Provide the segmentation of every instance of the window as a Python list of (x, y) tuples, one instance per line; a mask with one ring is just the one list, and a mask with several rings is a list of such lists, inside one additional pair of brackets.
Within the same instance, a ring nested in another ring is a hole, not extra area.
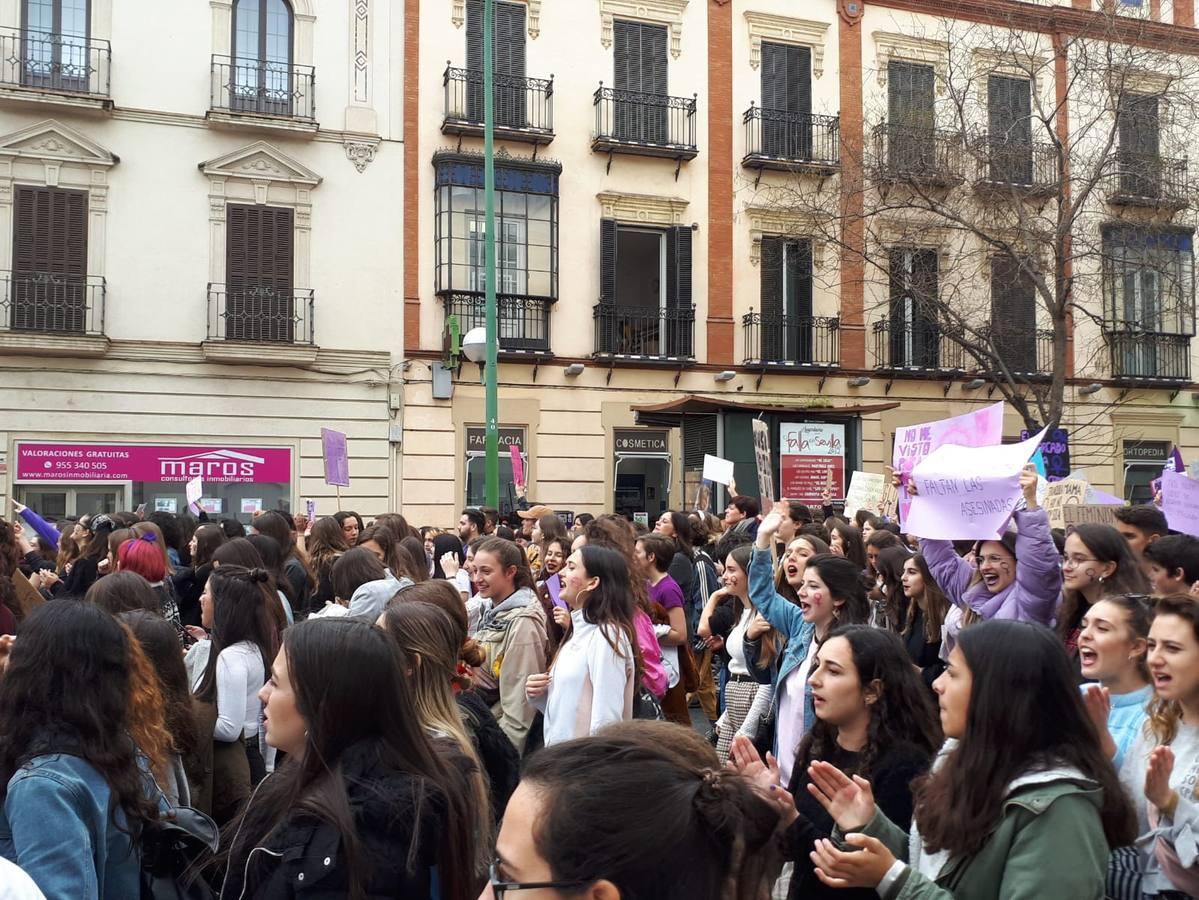
[(1033, 180), (1033, 161), (1031, 141), (1031, 82), (1026, 78), (992, 75), (988, 79), (988, 159), (990, 180), (999, 184), (1030, 185)]
[(812, 149), (811, 96), (811, 50), (807, 47), (763, 42), (761, 48), (761, 103), (763, 110), (763, 151), (766, 155), (788, 159), (810, 159)]
[(88, 44), (89, 30), (89, 0), (23, 0), (24, 37), (22, 83), (27, 86), (72, 91), (88, 91), (90, 70)]
[(1110, 328), (1179, 335), (1194, 334), (1193, 242), (1191, 232), (1174, 229), (1158, 229), (1141, 226), (1112, 226), (1104, 226), (1102, 234), (1105, 275), (1105, 317)]
[(235, 341), (292, 342), (294, 335), (296, 297), (293, 290), (294, 248), (293, 209), (256, 205), (229, 204), (227, 210), (226, 251), (226, 338)]
[(939, 317), (935, 306), (938, 295), (938, 259), (936, 251), (931, 249), (891, 248), (889, 255), (890, 296), (889, 307), (889, 345), (890, 365), (894, 367), (935, 369), (941, 367)]
[(991, 261), (991, 345), (994, 352), (1013, 374), (1032, 374), (1038, 371), (1036, 337), (1036, 288), (1032, 277), (1016, 258), (995, 256)]
[(1119, 146), (1119, 189), (1122, 194), (1137, 197), (1158, 198), (1161, 193), (1162, 169), (1160, 149), (1159, 99), (1156, 95), (1122, 94), (1119, 99), (1117, 119)]
[[(520, 129), (526, 126), (525, 69), (525, 29), (526, 7), (523, 3), (494, 2), (493, 8), (494, 120), (497, 126)], [(470, 121), (482, 122), (484, 117), (483, 90), (483, 0), (467, 0), (467, 66), (470, 81), (467, 96), (467, 114)]]
[(615, 220), (605, 219), (601, 221), (601, 300), (598, 318), (597, 352), (631, 356), (690, 358), (693, 354), (693, 332), (694, 316), (691, 281), (692, 233), (690, 227), (681, 226), (659, 229), (619, 224)]
[(287, 0), (235, 0), (233, 18), (232, 45), (233, 68), (230, 100), (235, 110), (270, 115), (291, 115), (293, 101), (292, 64), (293, 12)]
[(614, 114), (615, 136), (618, 140), (635, 143), (664, 144), (669, 142), (669, 110), (665, 104), (652, 101), (654, 97), (665, 97), (668, 93), (667, 64), (667, 28), (663, 26), (617, 20), (614, 24), (614, 86), (616, 90)]
[(87, 245), (88, 193), (83, 191), (16, 185), (14, 192), (13, 253), (11, 326), (15, 330), (49, 331), (79, 333), (86, 330), (87, 308)]
[(888, 124), (889, 128), (888, 163), (893, 169), (903, 172), (935, 171), (935, 150), (933, 143), (935, 124), (934, 90), (935, 75), (933, 66), (892, 60), (888, 62)]
[(812, 250), (810, 241), (787, 240), (781, 237), (763, 237), (761, 243), (761, 351), (763, 360), (808, 363), (812, 361)]

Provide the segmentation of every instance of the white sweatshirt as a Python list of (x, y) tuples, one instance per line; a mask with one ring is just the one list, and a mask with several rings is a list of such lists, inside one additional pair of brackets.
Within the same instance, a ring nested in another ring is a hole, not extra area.
[(258, 694), (266, 680), (261, 654), (252, 642), (239, 642), (222, 650), (216, 662), (216, 705), (218, 714), (214, 730), (215, 740), (229, 742), (257, 736), (262, 709)]
[[(546, 746), (593, 734), (605, 725), (632, 718), (635, 665), (628, 636), (613, 625), (602, 627), (586, 622), (582, 610), (572, 610), (572, 634), (562, 646), (554, 662), (548, 694), (532, 702), (545, 714), (544, 739)], [(612, 642), (620, 652), (613, 649)]]

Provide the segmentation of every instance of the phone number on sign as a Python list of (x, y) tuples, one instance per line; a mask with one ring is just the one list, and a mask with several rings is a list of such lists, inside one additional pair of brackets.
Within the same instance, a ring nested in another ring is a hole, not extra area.
[(108, 467), (108, 463), (103, 461), (94, 462), (78, 461), (62, 461), (52, 462), (48, 461), (43, 464), (44, 468), (65, 471), (84, 471), (88, 470), (101, 471), (107, 471)]

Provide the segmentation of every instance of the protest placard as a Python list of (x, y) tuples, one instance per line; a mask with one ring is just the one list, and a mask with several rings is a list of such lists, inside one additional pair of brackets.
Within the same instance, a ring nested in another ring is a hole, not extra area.
[(522, 486), (526, 485), (522, 452), (519, 444), (510, 444), (509, 448), (513, 477), (513, 484)]
[(197, 476), (188, 481), (185, 486), (185, 493), (188, 506), (194, 514), (199, 514), (200, 508), (198, 505), (203, 493), (202, 477)]
[[(1002, 437), (1003, 401), (957, 417), (896, 429), (892, 466), (905, 485), (914, 467), (938, 448), (948, 444), (969, 447), (982, 447), (1000, 444)], [(899, 491), (899, 502), (900, 519), (906, 524), (911, 499), (905, 491)]]
[(325, 480), (327, 484), (342, 487), (349, 486), (347, 439), (345, 433), (322, 427), (321, 432)]
[(880, 505), (883, 499), (885, 487), (885, 477), (881, 474), (853, 471), (845, 500), (845, 516), (851, 519), (859, 509), (865, 509), (873, 515), (878, 515)]
[(1063, 507), (1063, 517), (1066, 528), (1088, 523), (1116, 525), (1115, 511), (1120, 507), (1112, 504), (1083, 504)]
[(1162, 481), (1162, 508), (1170, 528), (1181, 533), (1195, 536), (1199, 534), (1199, 482), (1192, 480), (1183, 473), (1169, 470), (1163, 472)]
[(845, 494), (845, 429), (843, 424), (809, 423), (784, 423), (780, 425), (780, 496), (810, 504), (819, 504), (826, 489), (832, 497), (839, 498)]
[(766, 510), (773, 502), (772, 479), (772, 470), (770, 450), (769, 427), (767, 423), (760, 419), (754, 419), (752, 423), (755, 458), (758, 479), (759, 493), (759, 498), (762, 509)]
[(1063, 510), (1067, 505), (1082, 505), (1086, 503), (1086, 496), (1090, 486), (1085, 481), (1065, 479), (1049, 484), (1045, 492), (1044, 497), (1040, 502), (1048, 515), (1051, 527), (1056, 528), (1065, 528), (1065, 522)]
[(704, 458), (702, 476), (703, 480), (721, 484), (727, 486), (734, 479), (734, 462), (716, 456), (705, 454)]
[(945, 443), (912, 469), (911, 478), (918, 490), (918, 496), (914, 497), (905, 524), (906, 530), (921, 537), (946, 540), (963, 539), (993, 539), (1001, 535), (1015, 510), (1020, 496), (1019, 475), (1040, 442), (1043, 431), (1025, 441), (1015, 444), (973, 448)]

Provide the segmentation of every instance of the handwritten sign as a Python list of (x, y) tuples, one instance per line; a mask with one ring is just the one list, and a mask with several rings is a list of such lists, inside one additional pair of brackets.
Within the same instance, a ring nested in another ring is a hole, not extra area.
[(754, 419), (752, 423), (755, 461), (757, 471), (760, 503), (764, 511), (773, 503), (773, 495), (772, 486), (773, 480), (770, 450), (769, 427), (767, 423), (760, 419)]
[(868, 473), (860, 471), (854, 471), (851, 476), (849, 486), (845, 500), (845, 515), (851, 519), (859, 509), (864, 509), (876, 516), (882, 501), (885, 487), (885, 479), (882, 474)]
[(1117, 521), (1114, 513), (1120, 506), (1107, 504), (1083, 504), (1063, 507), (1063, 516), (1066, 528), (1088, 523), (1116, 525)]
[[(1000, 402), (957, 417), (896, 429), (892, 468), (901, 475), (902, 484), (906, 484), (914, 467), (943, 445), (956, 445), (975, 448), (996, 445), (1002, 440), (1002, 421), (1004, 404)], [(902, 521), (906, 524), (911, 497), (901, 490), (899, 498), (899, 510)]]
[(732, 461), (706, 454), (704, 456), (702, 478), (703, 480), (721, 484), (727, 486), (734, 478), (734, 465)]
[(326, 484), (344, 487), (349, 487), (347, 438), (345, 434), (331, 429), (322, 428), (321, 432), (325, 479)]
[(525, 486), (525, 476), (522, 452), (519, 444), (510, 444), (509, 447), (514, 484)]
[(188, 506), (193, 513), (197, 513), (201, 510), (198, 505), (203, 493), (202, 477), (197, 476), (187, 482), (185, 486), (185, 493)]
[(810, 423), (783, 423), (780, 427), (780, 493), (784, 497), (811, 504), (819, 503), (825, 489), (834, 497), (842, 497), (845, 492), (845, 429), (843, 424)]
[(888, 482), (885, 486), (880, 499), (880, 515), (893, 519), (897, 513), (899, 493), (896, 487)]
[(1065, 528), (1064, 507), (1071, 505), (1085, 505), (1089, 486), (1085, 481), (1065, 479), (1054, 482), (1048, 485), (1041, 503), (1048, 515), (1051, 528)]
[(919, 495), (913, 499), (905, 525), (908, 531), (921, 537), (946, 540), (963, 539), (993, 539), (1001, 535), (1017, 506), (1021, 493), (1019, 483), (1020, 472), (1040, 443), (1043, 432), (1018, 444), (972, 448), (953, 444), (944, 444), (923, 460), (912, 471), (911, 476)]
[(1183, 473), (1166, 470), (1162, 477), (1162, 508), (1171, 529), (1188, 535), (1199, 535), (1199, 483), (1189, 478)]

